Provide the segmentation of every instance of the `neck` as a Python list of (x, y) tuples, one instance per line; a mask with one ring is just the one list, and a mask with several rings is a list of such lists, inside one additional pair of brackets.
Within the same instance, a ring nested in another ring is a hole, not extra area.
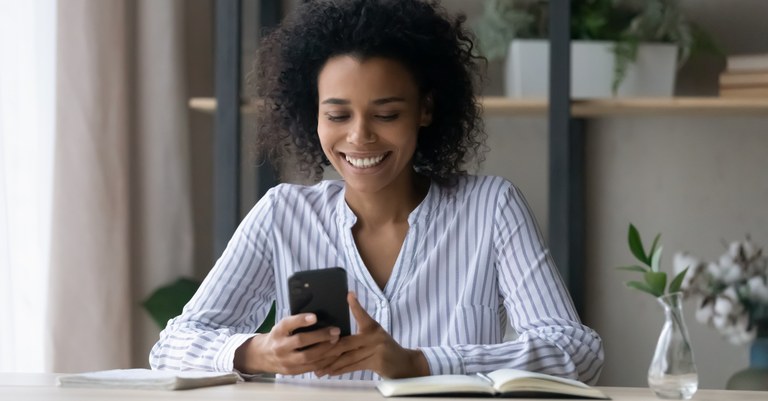
[(357, 227), (378, 227), (385, 224), (395, 224), (407, 222), (408, 216), (424, 199), (429, 189), (429, 179), (412, 171), (408, 174), (404, 174), (403, 178), (376, 193), (368, 193), (358, 192), (347, 188), (345, 199), (350, 208), (357, 217)]

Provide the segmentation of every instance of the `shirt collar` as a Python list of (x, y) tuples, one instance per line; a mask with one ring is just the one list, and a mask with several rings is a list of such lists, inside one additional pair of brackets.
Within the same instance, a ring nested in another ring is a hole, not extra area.
[[(440, 196), (440, 186), (432, 180), (427, 194), (420, 204), (411, 212), (408, 218), (408, 223), (412, 226), (418, 223), (422, 223), (427, 221), (432, 212), (435, 208)], [(345, 184), (339, 193), (339, 198), (336, 207), (337, 222), (342, 226), (346, 228), (351, 228), (356, 223), (357, 217), (345, 201), (345, 195), (346, 187)]]

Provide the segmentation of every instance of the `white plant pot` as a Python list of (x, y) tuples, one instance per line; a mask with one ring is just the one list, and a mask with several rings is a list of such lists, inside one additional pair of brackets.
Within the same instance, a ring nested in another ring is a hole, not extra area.
[[(677, 49), (674, 44), (646, 43), (639, 46), (636, 62), (629, 64), (624, 78), (616, 93), (616, 97), (668, 97), (673, 95), (677, 61)], [(529, 97), (547, 98), (549, 93), (549, 42), (545, 40), (512, 40), (506, 60), (505, 83), (506, 95), (514, 98)], [(571, 97), (576, 98), (604, 98), (613, 97), (612, 84), (614, 74), (615, 56), (613, 52), (614, 42), (604, 41), (578, 41), (571, 42)]]

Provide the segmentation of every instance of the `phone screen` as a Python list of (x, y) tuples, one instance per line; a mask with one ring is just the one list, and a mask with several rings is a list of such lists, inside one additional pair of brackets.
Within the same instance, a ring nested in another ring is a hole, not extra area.
[(297, 272), (288, 279), (290, 309), (292, 315), (303, 313), (314, 313), (317, 317), (317, 321), (314, 325), (295, 330), (293, 333), (311, 331), (332, 326), (341, 329), (341, 336), (350, 335), (349, 307), (346, 299), (348, 291), (347, 286), (347, 275), (345, 269), (338, 267), (320, 269)]

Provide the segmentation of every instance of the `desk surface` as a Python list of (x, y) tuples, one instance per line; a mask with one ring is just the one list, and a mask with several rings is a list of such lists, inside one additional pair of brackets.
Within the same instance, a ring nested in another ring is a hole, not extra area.
[[(0, 373), (0, 400), (51, 400), (78, 401), (86, 399), (99, 399), (111, 401), (134, 400), (143, 400), (147, 401), (175, 399), (195, 400), (199, 399), (216, 400), (280, 401), (285, 400), (338, 401), (384, 400), (374, 387), (374, 382), (295, 381), (287, 382), (251, 382), (181, 391), (163, 391), (106, 389), (60, 388), (55, 385), (56, 374), (30, 374)], [(694, 395), (693, 400), (704, 401), (768, 401), (768, 392), (711, 390), (700, 390)], [(650, 390), (645, 388), (598, 387), (616, 401), (654, 401), (658, 400)], [(399, 398), (391, 398), (396, 401), (417, 400), (441, 401), (447, 398)], [(461, 398), (462, 401), (468, 401), (473, 398)], [(488, 398), (478, 398), (478, 400), (488, 400)]]

